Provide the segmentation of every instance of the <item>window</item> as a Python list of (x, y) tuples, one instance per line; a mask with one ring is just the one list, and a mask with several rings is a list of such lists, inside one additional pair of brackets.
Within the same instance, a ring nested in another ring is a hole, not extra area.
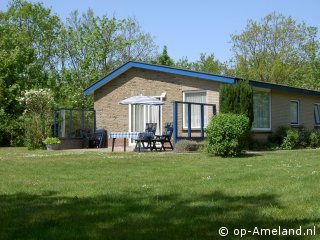
[(316, 103), (318, 104), (314, 104), (314, 111), (315, 125), (320, 125), (320, 103)]
[(254, 113), (253, 130), (271, 130), (271, 117), (270, 92), (266, 91), (255, 91), (253, 97), (253, 107)]
[[(192, 91), (188, 92), (183, 92), (183, 101), (187, 102), (206, 103), (206, 91)], [(200, 128), (200, 118), (201, 110), (200, 105), (191, 105), (191, 128)], [(186, 128), (188, 127), (188, 108), (186, 104), (183, 104), (183, 127)], [(207, 123), (207, 118), (205, 117), (204, 118), (204, 123), (205, 127)], [(206, 107), (205, 109), (204, 116), (207, 116), (206, 115)]]
[(290, 123), (294, 125), (295, 125), (299, 124), (299, 101), (295, 100), (291, 100), (293, 101), (290, 101)]

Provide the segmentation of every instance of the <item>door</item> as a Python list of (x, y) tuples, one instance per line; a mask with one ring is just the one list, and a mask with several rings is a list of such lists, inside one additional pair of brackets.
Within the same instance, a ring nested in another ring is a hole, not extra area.
[[(132, 132), (141, 132), (145, 131), (146, 123), (157, 123), (157, 127), (156, 134), (161, 134), (162, 130), (162, 106), (160, 105), (129, 105), (129, 131)], [(134, 143), (132, 139), (129, 143), (129, 145), (134, 145)]]

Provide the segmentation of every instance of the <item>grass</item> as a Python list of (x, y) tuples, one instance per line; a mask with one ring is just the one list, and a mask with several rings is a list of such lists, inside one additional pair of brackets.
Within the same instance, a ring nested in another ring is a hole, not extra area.
[[(258, 154), (240, 158), (218, 158), (199, 153), (188, 154), (160, 153), (113, 153), (91, 152), (31, 151), (21, 148), (0, 148), (0, 239), (219, 239), (218, 231), (221, 226), (228, 227), (230, 233), (227, 239), (239, 239), (232, 234), (234, 228), (245, 228), (252, 231), (254, 227), (265, 228), (307, 228), (315, 226), (320, 234), (320, 209), (319, 205), (320, 193), (320, 150), (280, 151)], [(245, 239), (270, 239), (270, 237), (254, 236), (247, 235)], [(301, 239), (301, 236), (291, 236), (290, 239)], [(283, 237), (273, 237), (279, 239)]]

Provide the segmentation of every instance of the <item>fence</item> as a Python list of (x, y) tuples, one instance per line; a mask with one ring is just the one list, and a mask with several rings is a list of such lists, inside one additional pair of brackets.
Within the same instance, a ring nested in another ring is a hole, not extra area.
[(216, 104), (201, 103), (189, 102), (177, 101), (173, 101), (173, 138), (174, 146), (179, 139), (189, 139), (187, 140), (196, 139), (204, 139), (205, 135), (204, 130), (206, 125), (211, 117), (211, 116), (216, 115)]

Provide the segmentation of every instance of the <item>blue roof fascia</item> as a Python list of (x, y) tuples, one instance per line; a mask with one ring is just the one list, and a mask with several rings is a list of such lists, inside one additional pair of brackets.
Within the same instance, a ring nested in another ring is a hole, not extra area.
[(106, 83), (122, 73), (131, 67), (130, 64), (130, 62), (128, 62), (110, 73), (106, 76), (90, 86), (82, 92), (86, 95), (87, 95), (94, 91)]
[(180, 75), (191, 77), (201, 78), (202, 79), (215, 81), (223, 83), (228, 83), (230, 84), (235, 83), (235, 78), (226, 77), (217, 75), (204, 73), (200, 72), (186, 70), (173, 68), (169, 67), (136, 62), (128, 62), (112, 72), (86, 89), (84, 90), (84, 94), (88, 95), (89, 94), (97, 89), (106, 83), (130, 68), (133, 67), (150, 70)]
[(217, 81), (223, 83), (235, 83), (235, 78), (226, 77), (217, 75), (199, 72), (195, 71), (180, 69), (164, 66), (155, 65), (143, 63), (133, 62), (131, 62), (133, 67), (142, 68), (150, 70), (158, 71), (173, 74), (199, 78), (207, 80)]
[(251, 86), (260, 88), (264, 88), (274, 90), (283, 91), (292, 93), (296, 93), (301, 94), (315, 96), (320, 96), (320, 92), (311, 90), (304, 89), (293, 87), (268, 83), (256, 81), (250, 81)]

